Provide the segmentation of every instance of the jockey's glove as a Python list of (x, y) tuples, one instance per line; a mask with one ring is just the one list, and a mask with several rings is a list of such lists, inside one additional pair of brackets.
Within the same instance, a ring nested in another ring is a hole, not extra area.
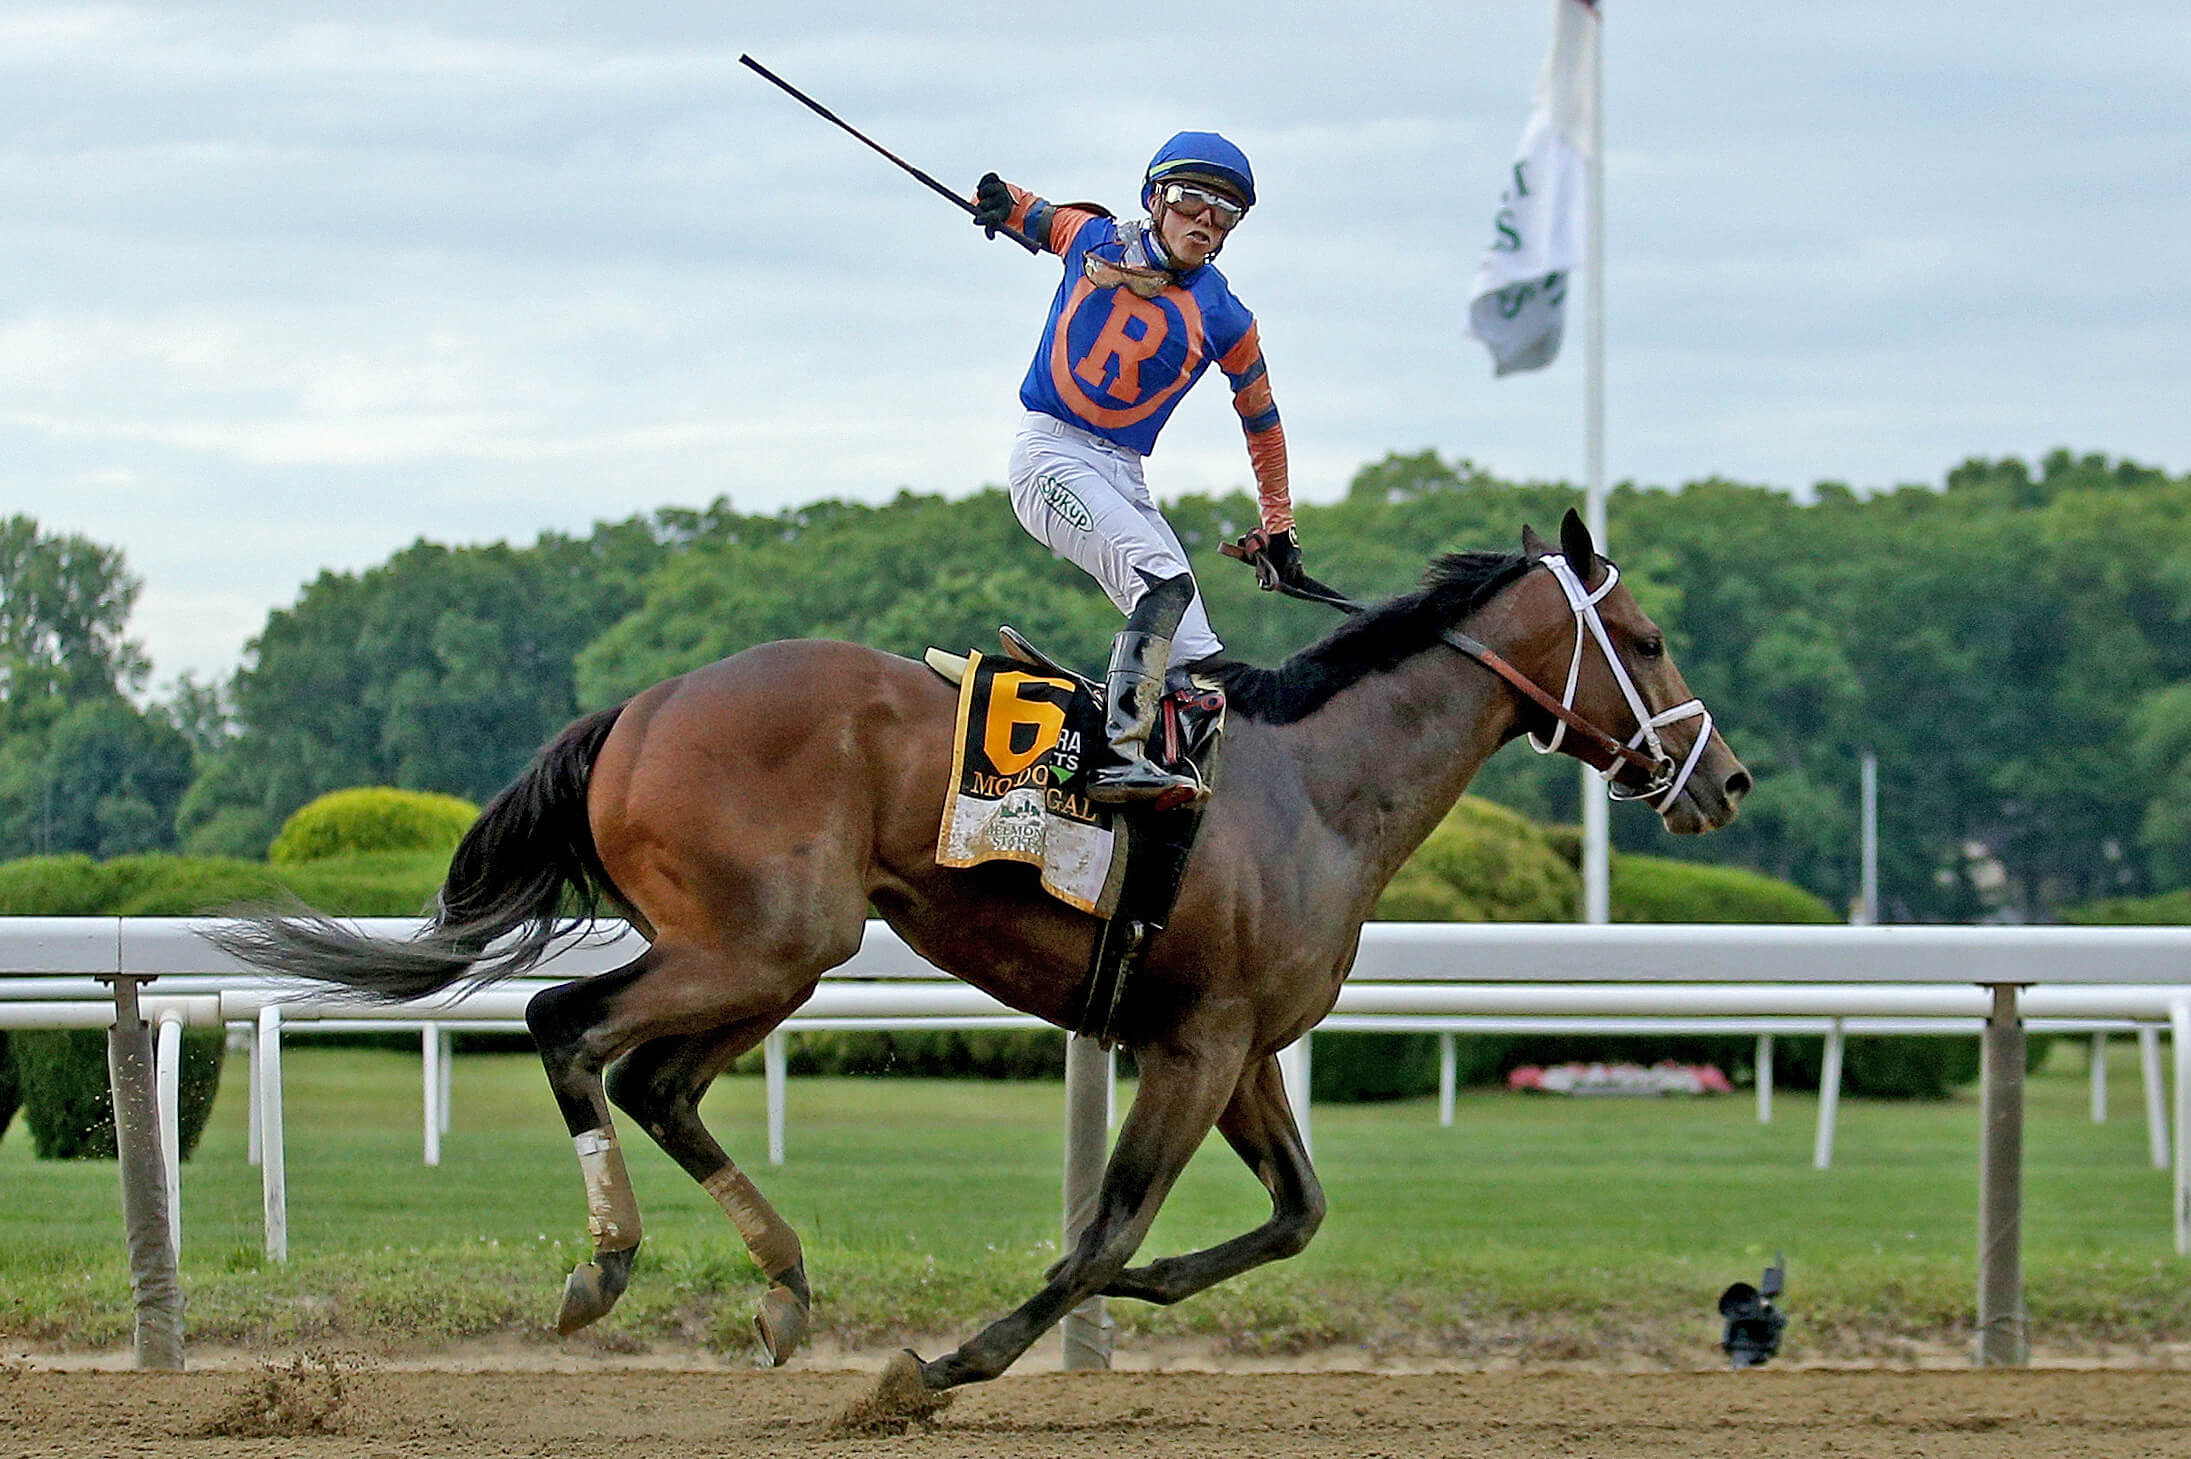
[[(1294, 531), (1290, 529), (1268, 537), (1264, 555), (1279, 584), (1299, 585), (1302, 579), (1302, 554)], [(1277, 584), (1264, 584), (1267, 588)]]
[(975, 190), (975, 206), (973, 216), (975, 223), (989, 231), (988, 236), (995, 237), (994, 229), (1007, 224), (1015, 201), (1009, 188), (994, 171), (982, 175)]

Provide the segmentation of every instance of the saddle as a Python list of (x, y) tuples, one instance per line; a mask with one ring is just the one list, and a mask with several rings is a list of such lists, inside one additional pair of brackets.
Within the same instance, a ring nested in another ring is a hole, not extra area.
[[(1124, 873), (1115, 899), (1095, 941), (1074, 1031), (1108, 1049), (1116, 1042), (1116, 1026), (1129, 983), (1153, 935), (1164, 927), (1177, 897), (1200, 824), (1202, 804), (1158, 805), (1104, 808), (1125, 838)], [(1173, 670), (1146, 753), (1161, 766), (1214, 786), (1226, 704), (1221, 685)], [(1042, 651), (1009, 625), (999, 630), (1005, 655), (1050, 677), (1070, 681), (1091, 706), (1102, 705), (1101, 685)], [(923, 659), (945, 681), (961, 686), (968, 671), (969, 658), (930, 647)], [(1111, 758), (1099, 735), (1090, 748), (1099, 759)]]
[[(1160, 703), (1158, 721), (1146, 750), (1151, 760), (1170, 771), (1198, 776), (1205, 784), (1214, 784), (1215, 760), (1223, 729), (1225, 701), (1221, 685), (1174, 668), (1167, 675), (1166, 693)], [(1102, 702), (1103, 688), (1096, 680), (1056, 660), (1007, 624), (998, 630), (1004, 655), (1039, 671), (1045, 676), (1069, 680), (1096, 705)], [(968, 656), (930, 647), (924, 653), (924, 663), (949, 684), (960, 686), (969, 668)], [(1106, 746), (1097, 746), (1097, 764), (1118, 762)]]

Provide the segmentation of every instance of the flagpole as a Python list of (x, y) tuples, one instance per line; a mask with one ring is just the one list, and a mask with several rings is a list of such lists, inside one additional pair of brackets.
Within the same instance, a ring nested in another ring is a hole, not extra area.
[[(1605, 512), (1604, 371), (1604, 273), (1603, 10), (1594, 6), (1593, 23), (1599, 26), (1597, 44), (1592, 46), (1589, 157), (1587, 167), (1585, 291), (1586, 305), (1585, 400), (1586, 485), (1584, 519), (1601, 553), (1608, 553)], [(1594, 770), (1581, 768), (1583, 922), (1597, 924), (1609, 922), (1609, 804), (1604, 783)]]

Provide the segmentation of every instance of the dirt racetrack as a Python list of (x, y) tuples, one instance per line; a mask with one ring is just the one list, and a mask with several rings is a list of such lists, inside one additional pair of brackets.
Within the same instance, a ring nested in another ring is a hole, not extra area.
[(2133, 1459), (2191, 1455), (2191, 1373), (2158, 1370), (1802, 1371), (1655, 1373), (1520, 1372), (1431, 1374), (1130, 1372), (1078, 1375), (1034, 1373), (963, 1391), (931, 1427), (895, 1437), (834, 1437), (828, 1421), (875, 1381), (868, 1372), (620, 1369), (557, 1372), (396, 1370), (353, 1360), (295, 1362), (175, 1374), (0, 1367), (0, 1455), (68, 1459), (162, 1456), (336, 1459), (514, 1456), (732, 1456), (944, 1455), (1291, 1459), (1309, 1455), (1621, 1459), (1708, 1455), (1960, 1459), (1964, 1456)]

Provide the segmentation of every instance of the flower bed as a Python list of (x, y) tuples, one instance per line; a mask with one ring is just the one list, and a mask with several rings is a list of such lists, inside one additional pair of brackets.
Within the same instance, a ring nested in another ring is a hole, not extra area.
[(1546, 1067), (1530, 1065), (1516, 1068), (1507, 1076), (1510, 1090), (1568, 1095), (1656, 1096), (1670, 1094), (1702, 1095), (1732, 1093), (1732, 1085), (1715, 1065), (1685, 1065), (1667, 1061), (1647, 1068), (1634, 1063), (1571, 1063)]

